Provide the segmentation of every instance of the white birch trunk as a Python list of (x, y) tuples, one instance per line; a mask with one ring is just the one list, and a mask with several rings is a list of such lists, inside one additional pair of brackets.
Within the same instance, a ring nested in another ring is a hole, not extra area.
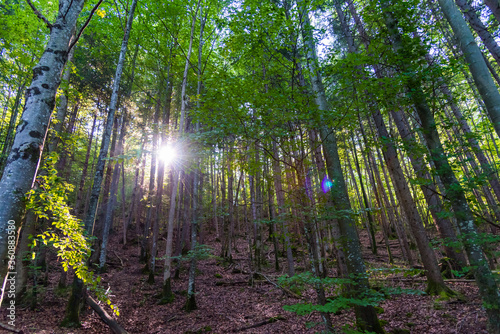
[(84, 4), (84, 0), (59, 0), (59, 13), (51, 29), (49, 41), (38, 63), (33, 70), (33, 77), (30, 87), (26, 90), (24, 111), (19, 124), (11, 151), (7, 160), (2, 178), (0, 182), (0, 277), (7, 272), (7, 262), (2, 261), (7, 257), (8, 247), (7, 229), (9, 220), (14, 220), (17, 226), (19, 226), (25, 207), (24, 196), (32, 187), (39, 164), (51, 115), (54, 108), (56, 92), (60, 84), (62, 72), (67, 60), (70, 40), (75, 30), (77, 21)]

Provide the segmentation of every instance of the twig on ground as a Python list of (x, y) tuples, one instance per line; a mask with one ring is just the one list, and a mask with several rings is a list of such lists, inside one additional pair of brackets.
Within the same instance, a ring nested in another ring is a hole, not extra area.
[(11, 326), (1, 323), (0, 322), (0, 327), (7, 330), (11, 332), (22, 334), (24, 333), (23, 330), (19, 330)]
[(118, 258), (120, 262), (122, 267), (124, 267), (124, 263), (123, 261), (118, 255), (114, 249), (113, 251), (114, 255)]
[(257, 272), (256, 274), (260, 275), (261, 276), (267, 280), (270, 283), (288, 294), (296, 298), (301, 299), (305, 299), (301, 296), (300, 296), (292, 291), (276, 283), (271, 280), (265, 275), (261, 273)]

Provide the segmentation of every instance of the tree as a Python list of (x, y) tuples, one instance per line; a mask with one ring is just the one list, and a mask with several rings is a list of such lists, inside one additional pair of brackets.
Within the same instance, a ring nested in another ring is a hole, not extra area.
[[(360, 247), (358, 236), (355, 229), (354, 222), (348, 214), (351, 210), (345, 183), (340, 163), (335, 135), (332, 131), (325, 126), (320, 126), (320, 136), (323, 143), (323, 150), (325, 157), (328, 173), (331, 179), (335, 180), (334, 187), (331, 192), (335, 209), (341, 214), (338, 220), (343, 237), (342, 241), (343, 249), (346, 254), (347, 266), (349, 274), (353, 275), (355, 283), (352, 294), (356, 297), (361, 297), (369, 288), (368, 281), (365, 275), (365, 269)], [(317, 59), (312, 32), (307, 10), (302, 2), (302, 9), (301, 13), (302, 23), (302, 34), (307, 50), (307, 59), (310, 72), (313, 90), (316, 95), (316, 102), (317, 106), (320, 111), (328, 111), (329, 109), (327, 102), (320, 72), (317, 63)], [(361, 329), (379, 333), (385, 333), (379, 322), (374, 306), (355, 306), (356, 322)]]
[(55, 96), (61, 80), (62, 72), (67, 60), (68, 54), (76, 41), (70, 41), (75, 32), (77, 21), (84, 4), (84, 0), (61, 0), (58, 13), (55, 22), (52, 24), (44, 20), (50, 30), (50, 37), (44, 52), (38, 63), (33, 69), (33, 79), (26, 92), (24, 109), (20, 124), (17, 130), (11, 150), (7, 160), (0, 184), (0, 275), (5, 275), (7, 268), (5, 261), (7, 253), (7, 231), (8, 221), (14, 220), (19, 227), (25, 206), (24, 195), (32, 188), (42, 152), (51, 114), (55, 105)]
[(452, 28), (459, 45), (464, 55), (477, 88), (483, 100), (490, 119), (497, 134), (500, 138), (500, 94), (492, 79), (488, 68), (481, 52), (476, 42), (461, 13), (455, 5), (452, 0), (439, 0), (440, 6), (445, 16)]

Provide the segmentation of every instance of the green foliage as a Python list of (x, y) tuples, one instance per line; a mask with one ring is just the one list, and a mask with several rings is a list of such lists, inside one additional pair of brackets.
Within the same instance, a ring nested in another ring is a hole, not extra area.
[(27, 209), (32, 210), (34, 214), (40, 218), (44, 218), (51, 222), (51, 226), (42, 233), (33, 238), (32, 247), (36, 247), (40, 243), (54, 247), (65, 271), (71, 267), (74, 271), (76, 276), (81, 279), (88, 288), (95, 293), (99, 300), (107, 303), (113, 310), (115, 314), (119, 315), (119, 310), (111, 302), (108, 296), (110, 291), (105, 291), (100, 284), (101, 278), (88, 269), (87, 263), (91, 252), (91, 247), (82, 222), (71, 214), (67, 203), (68, 192), (72, 190), (72, 186), (62, 181), (57, 175), (55, 167), (58, 157), (56, 153), (51, 153), (46, 159), (40, 174), (37, 179), (38, 187), (29, 191), (27, 195)]
[(369, 270), (370, 275), (380, 277), (380, 276), (385, 277), (390, 276), (388, 275), (402, 274), (404, 278), (405, 277), (410, 277), (419, 276), (424, 274), (424, 270), (422, 269), (414, 268), (394, 267), (390, 267), (392, 268), (373, 268)]
[[(189, 250), (187, 254), (185, 255), (173, 256), (172, 259), (176, 259), (180, 261), (182, 261), (201, 260), (212, 258), (216, 258), (216, 257), (213, 253), (214, 250), (209, 246), (204, 244), (196, 244), (195, 249), (193, 250)], [(160, 258), (158, 259), (164, 259), (164, 257)]]
[(404, 293), (409, 294), (422, 294), (423, 292), (418, 290), (389, 287), (381, 287), (376, 290), (371, 289), (362, 293), (360, 298), (354, 298), (343, 292), (347, 290), (346, 287), (356, 285), (356, 280), (344, 278), (319, 278), (308, 272), (291, 277), (283, 276), (277, 280), (280, 285), (302, 289), (313, 287), (320, 285), (328, 289), (333, 290), (333, 296), (327, 299), (326, 305), (321, 305), (310, 303), (300, 303), (292, 305), (288, 305), (284, 306), (284, 310), (296, 313), (299, 315), (307, 315), (313, 312), (334, 313), (356, 306), (376, 306), (382, 301), (391, 296)]

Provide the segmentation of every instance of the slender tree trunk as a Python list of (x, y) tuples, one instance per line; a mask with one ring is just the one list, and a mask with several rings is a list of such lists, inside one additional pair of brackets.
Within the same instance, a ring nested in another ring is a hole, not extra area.
[(462, 14), (455, 5), (452, 0), (438, 0), (442, 10), (446, 18), (450, 24), (461, 48), (467, 62), (475, 83), (483, 100), (493, 126), (498, 136), (500, 137), (500, 94), (492, 79), (487, 66), (470, 30), (462, 16)]
[(163, 281), (162, 299), (161, 303), (169, 303), (173, 301), (174, 297), (171, 286), (171, 275), (172, 259), (173, 239), (174, 221), (175, 215), (176, 199), (178, 187), (179, 175), (179, 171), (174, 170), (173, 173), (172, 191), (170, 197), (170, 205), (168, 218), (167, 235), (166, 249), (165, 258), (165, 265)]
[[(130, 201), (129, 213), (128, 214), (128, 219), (123, 221), (123, 244), (126, 245), (127, 241), (127, 234), (129, 226), (131, 225), (135, 217), (136, 212), (138, 209), (140, 198), (138, 195), (140, 191), (139, 187), (140, 165), (142, 160), (143, 150), (145, 139), (144, 133), (141, 139), (141, 144), (139, 156), (136, 159), (135, 175), (134, 180), (134, 185)], [(140, 224), (137, 222), (136, 220), (136, 224)]]
[(273, 243), (273, 248), (275, 264), (274, 266), (277, 273), (280, 271), (279, 262), (279, 247), (277, 238), (276, 223), (276, 211), (274, 205), (274, 201), (272, 187), (272, 182), (270, 178), (269, 171), (269, 163), (267, 160), (265, 166), (266, 170), (265, 172), (268, 177), (266, 178), (268, 199), (269, 219), (269, 231), (270, 237)]
[[(197, 236), (199, 228), (199, 208), (201, 205), (201, 184), (200, 175), (201, 171), (199, 167), (194, 169), (193, 182), (193, 190), (191, 234), (191, 251), (195, 253), (197, 246)], [(193, 257), (190, 262), (188, 285), (187, 295), (186, 310), (189, 311), (197, 309), (197, 306), (195, 298), (195, 291), (196, 265), (197, 261), (196, 257)], [(207, 20), (208, 10), (203, 17), (203, 6), (200, 10), (200, 29), (198, 53), (198, 70), (197, 95), (201, 97), (202, 89), (202, 54), (204, 43), (203, 37), (205, 24)], [(200, 131), (200, 124), (198, 121), (195, 126), (195, 132), (197, 135)], [(197, 108), (200, 109), (201, 105), (199, 99), (197, 103)], [(195, 159), (195, 166), (199, 166), (199, 160)], [(199, 148), (195, 148), (196, 151)]]
[(470, 25), (476, 32), (490, 52), (493, 57), (497, 62), (500, 66), (500, 48), (492, 35), (488, 30), (479, 17), (476, 12), (469, 4), (466, 0), (455, 0), (455, 2), (461, 10)]
[[(440, 140), (433, 114), (429, 107), (424, 93), (416, 76), (408, 78), (407, 86), (412, 101), (420, 119), (424, 136), (429, 147), (431, 158), (436, 166), (436, 170), (446, 190), (446, 196), (452, 206), (459, 230), (464, 238), (464, 243), (470, 264), (473, 268), (480, 294), (485, 305), (488, 318), (488, 328), (491, 333), (500, 333), (500, 295), (497, 284), (488, 266), (487, 261), (479, 244), (479, 237), (474, 222), (474, 218), (467, 202), (463, 188), (456, 178), (445, 153)], [(400, 51), (403, 46), (395, 21), (389, 11), (384, 11), (386, 23), (393, 41), (393, 46), (396, 52)], [(405, 62), (400, 63), (401, 69), (407, 73), (411, 70)], [(439, 0), (442, 5), (446, 0)]]
[(426, 271), (426, 275), (428, 282), (427, 292), (431, 294), (438, 294), (442, 292), (452, 293), (445, 285), (440, 272), (435, 254), (431, 247), (420, 216), (405, 179), (399, 161), (394, 145), (390, 140), (390, 136), (386, 128), (380, 111), (377, 110), (373, 115), (377, 130), (384, 147), (383, 154), (395, 187), (398, 200), (402, 206), (409, 220), (410, 227), (415, 238)]
[[(59, 101), (59, 105), (57, 106), (56, 117), (57, 122), (55, 122), (54, 126), (54, 130), (56, 133), (56, 137), (51, 140), (48, 148), (50, 152), (54, 152), (56, 148), (60, 141), (58, 136), (61, 135), (68, 108), (68, 88), (66, 87), (63, 92), (60, 96)], [(65, 70), (64, 70), (62, 78), (63, 85), (69, 85), (69, 81), (71, 72), (71, 64), (73, 57), (75, 48), (72, 48), (69, 52)]]
[(217, 206), (218, 180), (218, 175), (216, 178), (216, 174), (214, 166), (214, 161), (212, 160), (210, 165), (211, 169), (212, 189), (212, 202), (213, 218), (216, 235), (216, 238), (220, 238), (219, 227), (217, 215)]
[(283, 187), (282, 183), (281, 172), (279, 161), (279, 154), (277, 146), (276, 141), (273, 141), (273, 154), (274, 158), (272, 162), (273, 172), (274, 186), (276, 193), (277, 202), (278, 206), (278, 219), (282, 222), (282, 226), (284, 237), (284, 245), (286, 250), (287, 262), (287, 270), (289, 277), (293, 277), (295, 273), (294, 266), (294, 260), (291, 247), (288, 220), (286, 216), (287, 211), (285, 207), (285, 200)]
[(74, 208), (75, 208), (75, 213), (77, 217), (81, 216), (83, 207), (82, 202), (84, 195), (85, 179), (86, 181), (88, 171), (88, 167), (92, 146), (93, 138), (96, 131), (97, 112), (93, 116), (93, 122), (91, 130), (89, 136), (87, 149), (83, 166), (82, 173), (80, 180), (79, 185), (77, 192), (77, 196)]
[[(135, 9), (137, 4), (137, 0), (133, 0), (130, 8), (126, 31), (123, 39), (119, 58), (115, 74), (111, 99), (108, 114), (106, 126), (104, 131), (98, 160), (88, 209), (84, 223), (85, 228), (88, 234), (92, 235), (93, 226), (103, 177), (105, 161), (108, 151), (111, 133), (114, 121), (114, 117), (118, 99), (118, 92), (124, 65), (128, 42), (132, 25)], [(80, 303), (83, 292), (83, 282), (75, 276), (73, 283), (72, 293), (69, 299), (65, 317), (63, 324), (67, 326), (73, 326), (79, 323), (79, 313)]]
[(146, 205), (147, 209), (146, 219), (143, 236), (141, 244), (141, 258), (139, 259), (146, 263), (144, 268), (145, 272), (149, 272), (152, 268), (149, 268), (151, 254), (149, 254), (150, 248), (151, 229), (152, 221), (156, 221), (156, 209), (153, 204), (155, 191), (155, 183), (156, 171), (158, 163), (157, 159), (158, 153), (158, 125), (160, 113), (159, 99), (158, 97), (155, 110), (153, 125), (152, 149), (150, 170), (149, 183), (149, 187)]
[[(372, 253), (377, 255), (377, 248), (375, 234), (374, 222), (371, 213), (371, 209), (365, 189), (358, 159), (356, 151), (354, 141), (353, 143), (353, 151), (354, 159), (362, 192), (363, 198), (364, 207), (368, 218), (368, 230), (370, 238), (370, 244), (372, 248)], [(374, 185), (372, 172), (368, 171), (371, 183)], [(375, 196), (378, 197), (376, 189), (375, 190)], [(368, 169), (371, 168), (367, 165), (364, 166)]]
[[(463, 252), (459, 249), (455, 249), (446, 244), (452, 243), (456, 243), (458, 240), (451, 221), (449, 219), (442, 217), (441, 213), (443, 210), (441, 202), (438, 197), (436, 188), (433, 183), (421, 185), (421, 189), (425, 197), (428, 206), (430, 210), (439, 233), (445, 242), (445, 248), (446, 254), (453, 262), (454, 267), (458, 270), (467, 264)], [(417, 157), (413, 152), (415, 150), (416, 140), (414, 136), (411, 132), (405, 118), (404, 114), (400, 111), (391, 110), (391, 115), (395, 122), (401, 137), (407, 149), (410, 160), (418, 178), (431, 179), (423, 164), (421, 158)]]
[(4, 170), (4, 166), (6, 162), (8, 156), (11, 149), (17, 120), (19, 108), (21, 101), (22, 94), (24, 91), (26, 84), (24, 81), (23, 83), (18, 89), (16, 95), (14, 104), (12, 108), (11, 115), (7, 129), (7, 133), (4, 141), (2, 145), (2, 151), (0, 157), (0, 178), (2, 177)]
[[(99, 266), (99, 270), (101, 271), (105, 270), (105, 267), (107, 255), (107, 246), (109, 238), (110, 229), (112, 228), (113, 222), (114, 210), (116, 206), (118, 189), (121, 170), (121, 163), (115, 162), (112, 178), (111, 186), (110, 191), (110, 199), (107, 204), (106, 212), (102, 236), (102, 242), (100, 251)], [(115, 156), (119, 156), (123, 154), (124, 137), (125, 137), (127, 122), (127, 115), (123, 113), (121, 121), (121, 129), (118, 141), (118, 145)]]
[[(167, 303), (173, 301), (173, 295), (171, 287), (172, 247), (173, 249), (173, 232), (175, 212), (175, 201), (178, 188), (178, 183), (180, 171), (174, 171), (174, 176), (169, 213), (166, 249), (165, 258), (165, 265), (163, 281), (162, 298), (162, 303)], [(190, 59), (191, 57), (193, 40), (196, 20), (196, 17), (200, 6), (201, 0), (199, 0), (192, 16), (192, 20), (190, 40), (185, 65), (181, 90), (181, 112), (179, 126), (179, 134), (181, 138), (184, 133), (185, 124), (184, 124), (187, 105), (187, 97), (186, 93), (187, 79)]]
[[(341, 234), (343, 235), (342, 242), (346, 256), (346, 261), (349, 274), (353, 275), (353, 279), (357, 284), (352, 285), (352, 292), (354, 296), (360, 298), (369, 288), (369, 284), (366, 275), (366, 271), (359, 241), (354, 221), (349, 214), (344, 214), (338, 219)], [(335, 181), (330, 193), (336, 210), (344, 213), (351, 212), (350, 204), (340, 162), (335, 134), (325, 126), (321, 126), (320, 132), (328, 173), (331, 179)], [(318, 62), (310, 23), (308, 13), (304, 6), (301, 11), (302, 21), (302, 34), (306, 48), (308, 63), (311, 75), (312, 86), (313, 90), (316, 95), (316, 103), (319, 109), (325, 111), (330, 109), (327, 102), (324, 88), (318, 66)], [(356, 322), (361, 329), (371, 331), (377, 333), (385, 333), (378, 320), (377, 314), (373, 306), (355, 306)]]

